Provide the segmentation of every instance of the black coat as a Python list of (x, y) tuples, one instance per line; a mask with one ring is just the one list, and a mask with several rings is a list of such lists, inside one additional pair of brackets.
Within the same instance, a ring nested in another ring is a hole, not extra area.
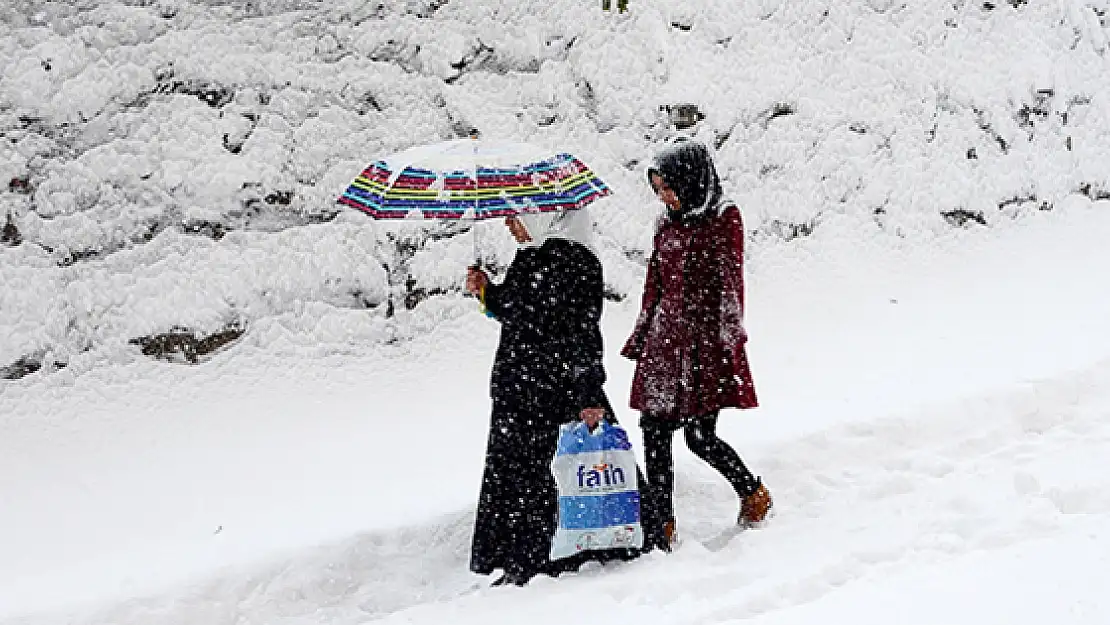
[(491, 377), (491, 395), (494, 399), (525, 395), (556, 404), (568, 412), (564, 415), (550, 414), (560, 423), (570, 420), (584, 407), (601, 407), (604, 394), (603, 344), (599, 326), (603, 302), (603, 281), (601, 264), (593, 253), (584, 245), (557, 238), (550, 239), (540, 247), (521, 249), (511, 265), (502, 284), (487, 286), (483, 299), (488, 310), (503, 325)]
[[(488, 284), (483, 298), (488, 311), (503, 325), (491, 377), (492, 412), (485, 465), (472, 546), (470, 569), (484, 575), (499, 567), (525, 579), (539, 573), (555, 574), (576, 568), (587, 559), (632, 558), (640, 553), (634, 550), (615, 550), (585, 554), (552, 563), (548, 556), (557, 521), (557, 489), (550, 471), (560, 425), (575, 420), (583, 407), (604, 407), (611, 421), (616, 422), (604, 392), (603, 344), (599, 324), (603, 302), (602, 264), (586, 246), (562, 239), (549, 239), (541, 247), (519, 249), (501, 285)], [(661, 525), (646, 484), (640, 474), (642, 512), (646, 550), (663, 544)]]

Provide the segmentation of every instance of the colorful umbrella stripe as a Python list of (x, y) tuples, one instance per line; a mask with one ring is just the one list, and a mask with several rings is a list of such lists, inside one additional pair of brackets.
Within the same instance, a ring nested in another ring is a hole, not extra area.
[(460, 171), (438, 174), (431, 170), (409, 167), (397, 176), (384, 161), (378, 161), (362, 172), (337, 201), (342, 204), (358, 209), (375, 218), (405, 218), (417, 212), (423, 217), (453, 219), (472, 216), (476, 219), (499, 217), (533, 211), (548, 211), (580, 208), (601, 197), (612, 194), (608, 186), (579, 160), (567, 154), (562, 154), (550, 160), (514, 169), (478, 168), (475, 173)]
[(499, 197), (507, 194), (511, 196), (533, 196), (538, 188), (549, 190), (573, 188), (590, 182), (597, 178), (590, 172), (582, 172), (576, 175), (554, 183), (525, 185), (502, 184), (492, 179), (482, 179), (486, 186), (477, 187), (474, 179), (469, 176), (445, 179), (442, 190), (434, 187), (425, 180), (419, 186), (412, 184), (412, 180), (405, 181), (403, 175), (393, 187), (377, 180), (361, 177), (351, 185), (355, 189), (370, 194), (394, 196), (408, 198), (428, 198), (439, 199), (444, 192), (469, 197)]

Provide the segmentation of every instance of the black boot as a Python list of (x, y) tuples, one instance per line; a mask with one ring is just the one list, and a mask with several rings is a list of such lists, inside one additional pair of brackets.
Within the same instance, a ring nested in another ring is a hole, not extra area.
[(512, 585), (522, 587), (526, 585), (534, 575), (517, 570), (507, 570), (498, 579), (491, 583), (491, 587), (495, 587), (507, 585)]

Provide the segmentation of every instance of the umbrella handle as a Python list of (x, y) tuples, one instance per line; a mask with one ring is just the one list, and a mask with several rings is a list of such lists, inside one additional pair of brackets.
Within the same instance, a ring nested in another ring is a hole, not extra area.
[(471, 227), (472, 237), (473, 257), (474, 261), (470, 266), (470, 268), (477, 269), (481, 269), (481, 261), (477, 236), (478, 224), (477, 218), (475, 218)]

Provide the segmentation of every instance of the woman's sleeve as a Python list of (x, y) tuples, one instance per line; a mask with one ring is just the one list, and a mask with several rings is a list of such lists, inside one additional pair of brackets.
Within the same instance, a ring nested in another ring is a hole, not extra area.
[(621, 351), (621, 355), (632, 360), (638, 360), (642, 354), (648, 330), (655, 314), (661, 294), (661, 285), (658, 252), (658, 245), (655, 244), (648, 265), (641, 305), (641, 309), (632, 333)]
[(521, 266), (525, 261), (519, 261), (519, 255), (509, 267), (504, 280), (499, 284), (488, 282), (481, 295), (481, 301), (490, 315), (499, 320), (509, 319), (520, 312), (523, 307), (525, 294), (520, 281), (520, 276), (528, 272)]
[(576, 412), (589, 408), (604, 407), (606, 403), (604, 392), (605, 373), (602, 362), (584, 364), (575, 370), (575, 380), (573, 400), (576, 405)]
[[(568, 309), (563, 314), (579, 316), (582, 332), (597, 333), (597, 338), (600, 342), (600, 322), (604, 300), (604, 283), (602, 266), (594, 257), (591, 262), (583, 263), (581, 267), (569, 267), (558, 274), (570, 283), (560, 287), (568, 295)], [(604, 384), (606, 380), (602, 353), (588, 348), (584, 352), (584, 358), (574, 365), (573, 378), (573, 399), (577, 411), (587, 408), (605, 406), (606, 402), (604, 394)], [(584, 341), (584, 345), (590, 345), (593, 341)]]
[[(724, 345), (734, 351), (742, 349), (748, 338), (744, 323), (744, 312), (745, 302), (743, 268), (744, 244), (744, 230), (741, 216), (736, 206), (729, 206), (723, 214), (723, 243), (724, 255), (722, 259), (722, 289), (720, 325), (721, 339)], [(741, 360), (737, 357), (733, 357), (734, 366), (738, 365)]]

